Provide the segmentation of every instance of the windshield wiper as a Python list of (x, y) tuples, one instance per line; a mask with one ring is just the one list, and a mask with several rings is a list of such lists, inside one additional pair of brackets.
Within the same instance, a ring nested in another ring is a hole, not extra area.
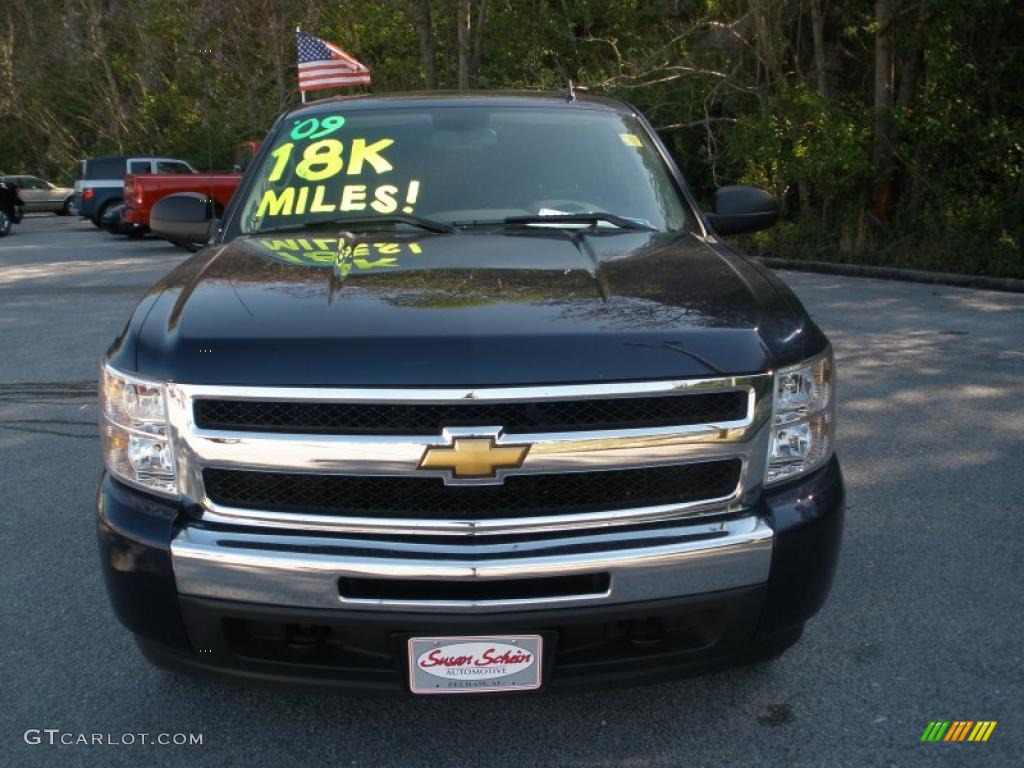
[(373, 216), (323, 219), (284, 225), (263, 229), (248, 234), (255, 236), (272, 233), (329, 227), (334, 228), (340, 227), (347, 228), (355, 226), (382, 224), (404, 224), (432, 232), (449, 234), (456, 231), (453, 226), (427, 218), (418, 216), (401, 214), (397, 215)]
[(552, 223), (553, 224), (565, 223), (570, 224), (574, 223), (589, 224), (596, 227), (599, 222), (606, 222), (612, 224), (621, 229), (648, 231), (657, 231), (654, 227), (636, 220), (609, 213), (599, 212), (586, 212), (545, 215), (539, 214), (508, 217), (504, 219), (504, 224), (514, 224), (523, 225)]

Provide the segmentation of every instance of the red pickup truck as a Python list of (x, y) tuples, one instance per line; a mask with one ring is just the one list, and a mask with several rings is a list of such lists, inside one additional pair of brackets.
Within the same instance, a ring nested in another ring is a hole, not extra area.
[(149, 231), (150, 214), (153, 206), (160, 199), (171, 194), (193, 192), (208, 195), (215, 201), (215, 208), (222, 210), (226, 207), (241, 178), (246, 167), (258, 149), (260, 141), (247, 141), (238, 146), (233, 172), (212, 174), (127, 174), (124, 180), (124, 199), (126, 207), (121, 215), (122, 226), (119, 231), (138, 238)]

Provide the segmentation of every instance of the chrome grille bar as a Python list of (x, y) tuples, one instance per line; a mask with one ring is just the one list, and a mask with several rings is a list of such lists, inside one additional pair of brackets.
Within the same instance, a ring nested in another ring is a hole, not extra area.
[[(183, 497), (201, 506), (205, 520), (253, 526), (343, 532), (402, 534), (490, 534), (588, 528), (734, 511), (743, 507), (744, 495), (760, 483), (764, 467), (772, 374), (650, 382), (466, 389), (346, 389), (247, 387), (171, 384), (168, 389), (168, 409)], [(531, 448), (520, 468), (498, 470), (496, 476), (478, 482), (500, 484), (511, 474), (542, 474), (650, 467), (734, 457), (743, 461), (736, 492), (724, 497), (684, 503), (570, 515), (482, 520), (425, 520), (395, 516), (387, 519), (232, 508), (217, 505), (206, 496), (202, 480), (203, 468), (359, 475), (446, 477), (445, 471), (417, 468), (427, 448), (448, 445), (454, 436), (482, 434), (493, 436), (496, 444), (529, 444)], [(439, 435), (313, 435), (200, 429), (194, 422), (192, 403), (198, 397), (238, 400), (374, 403), (399, 401), (417, 403), (502, 402), (653, 396), (676, 396), (709, 391), (744, 391), (748, 398), (747, 414), (740, 420), (671, 427), (507, 435), (499, 425), (447, 428)]]

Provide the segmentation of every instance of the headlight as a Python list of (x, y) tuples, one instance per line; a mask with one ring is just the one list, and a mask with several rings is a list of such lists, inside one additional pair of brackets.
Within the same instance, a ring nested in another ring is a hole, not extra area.
[(172, 444), (167, 421), (165, 387), (161, 382), (151, 381), (121, 373), (104, 364), (101, 369), (100, 395), (101, 427), (105, 465), (112, 475), (125, 482), (167, 496), (177, 496), (178, 491)]
[(824, 354), (802, 364), (777, 371), (775, 377), (773, 421), (765, 480), (766, 485), (775, 484), (815, 469), (825, 463), (832, 455), (835, 431), (836, 406), (834, 370), (832, 351), (828, 349)]

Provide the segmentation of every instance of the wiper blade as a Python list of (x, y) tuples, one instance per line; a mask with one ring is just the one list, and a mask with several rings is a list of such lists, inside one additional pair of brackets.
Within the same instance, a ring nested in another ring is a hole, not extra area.
[(598, 222), (607, 222), (619, 228), (624, 229), (647, 231), (656, 231), (654, 227), (636, 220), (609, 213), (599, 212), (587, 212), (585, 213), (572, 213), (545, 215), (539, 214), (508, 217), (504, 219), (504, 224), (518, 224), (523, 225), (553, 223), (573, 223), (590, 224), (595, 227)]
[(428, 218), (412, 215), (395, 215), (373, 216), (323, 219), (284, 225), (258, 230), (248, 234), (255, 236), (266, 234), (329, 227), (347, 227), (380, 224), (391, 224), (400, 223), (436, 233), (452, 233), (456, 231), (453, 226)]

